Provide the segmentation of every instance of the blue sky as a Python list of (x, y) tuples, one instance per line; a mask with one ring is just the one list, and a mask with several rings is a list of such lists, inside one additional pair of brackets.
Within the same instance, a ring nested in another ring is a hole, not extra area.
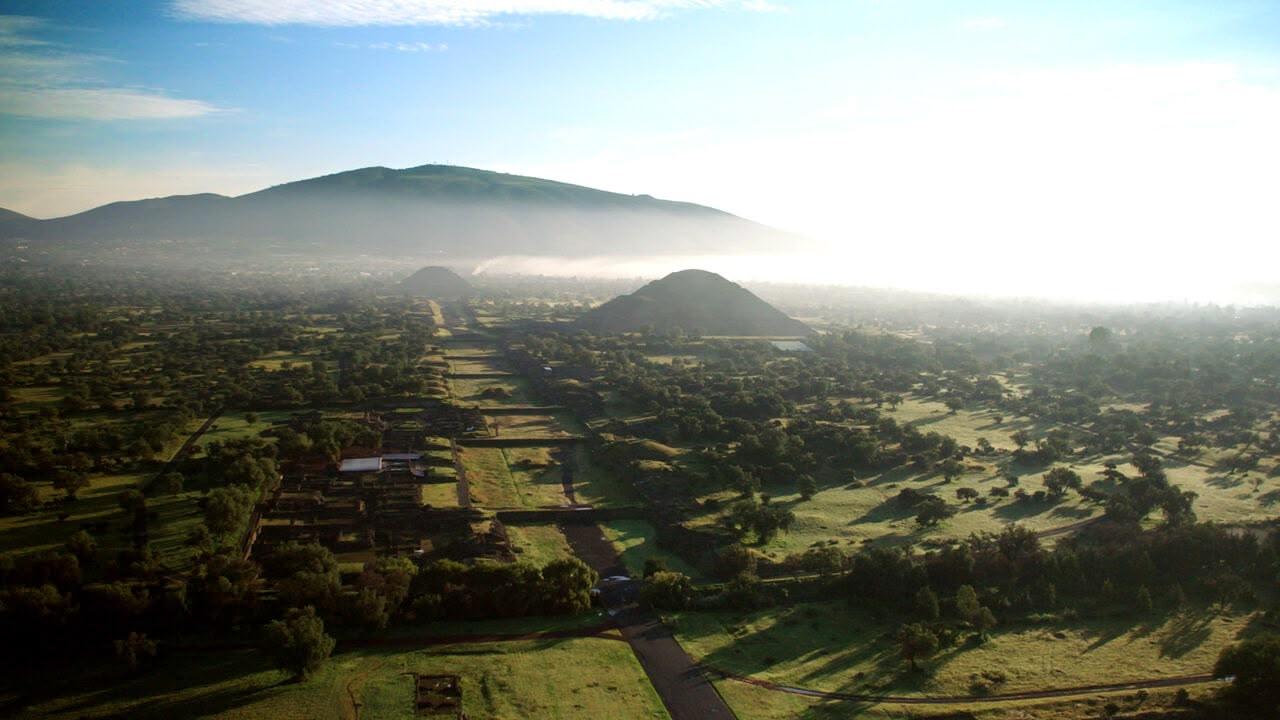
[(882, 269), (923, 252), (949, 269), (987, 267), (974, 256), (1007, 257), (1032, 245), (1057, 248), (1077, 272), (1088, 272), (1088, 254), (1106, 252), (1129, 264), (1157, 254), (1173, 269), (1204, 265), (1189, 258), (1206, 241), (1275, 261), (1280, 227), (1274, 210), (1280, 154), (1280, 8), (1278, 2), (972, 2), (900, 0), (371, 0), (319, 3), (296, 0), (174, 0), (170, 2), (7, 2), (0, 16), (0, 206), (47, 218), (114, 200), (202, 191), (236, 194), (292, 179), (369, 165), (401, 167), (440, 162), (527, 173), (617, 190), (706, 203), (849, 249), (849, 264)]

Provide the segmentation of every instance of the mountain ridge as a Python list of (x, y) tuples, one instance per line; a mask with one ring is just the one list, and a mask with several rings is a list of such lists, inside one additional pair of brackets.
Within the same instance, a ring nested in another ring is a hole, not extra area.
[(236, 196), (204, 193), (115, 202), (70, 215), (44, 220), (0, 212), (0, 239), (22, 239), (52, 246), (73, 246), (87, 252), (106, 244), (137, 250), (193, 246), (204, 252), (308, 252), (316, 255), (363, 254), (469, 257), (503, 255), (537, 255), (546, 256), (688, 254), (764, 250), (796, 239), (782, 232), (714, 208), (691, 203), (624, 194), (540, 178), (448, 165), (423, 165), (402, 169), (373, 166), (284, 183)]

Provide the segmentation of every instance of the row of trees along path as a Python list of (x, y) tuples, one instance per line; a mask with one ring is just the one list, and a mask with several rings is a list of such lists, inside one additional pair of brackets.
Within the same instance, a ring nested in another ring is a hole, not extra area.
[[(683, 649), (670, 631), (657, 616), (623, 600), (621, 594), (605, 593), (603, 597), (613, 623), (630, 646), (673, 720), (733, 720), (734, 715), (702, 670)], [(627, 571), (613, 546), (597, 524), (575, 524), (561, 525), (573, 551), (602, 577), (626, 575)], [(571, 461), (562, 466), (565, 476), (563, 491), (570, 506), (578, 504), (571, 480), (573, 469)], [(465, 309), (460, 315), (464, 318), (472, 317)], [(458, 462), (460, 482), (463, 471)]]

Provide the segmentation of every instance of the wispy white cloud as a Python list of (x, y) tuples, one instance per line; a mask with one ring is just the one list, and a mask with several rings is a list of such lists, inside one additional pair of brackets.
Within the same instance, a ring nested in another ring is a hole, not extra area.
[(448, 50), (448, 45), (443, 43), (434, 44), (426, 42), (380, 42), (368, 45), (368, 49), (381, 50), (391, 50), (399, 52), (411, 53), (430, 52), (444, 52)]
[(725, 6), (735, 6), (753, 10), (777, 9), (769, 0), (331, 0), (323, 3), (310, 0), (171, 0), (173, 14), (184, 19), (269, 25), (360, 26), (483, 25), (497, 18), (543, 15), (578, 16), (612, 20), (645, 20), (656, 19), (674, 11)]
[(0, 47), (25, 46), (35, 46), (48, 44), (47, 42), (31, 36), (29, 33), (39, 28), (44, 24), (41, 18), (28, 16), (6, 15), (0, 15)]
[(70, 52), (37, 36), (46, 26), (42, 19), (23, 16), (0, 16), (0, 114), (52, 119), (99, 120), (170, 119), (195, 117), (221, 111), (218, 107), (204, 101), (175, 98), (155, 90), (131, 87), (109, 87), (96, 76), (96, 69), (118, 61), (109, 57)]
[(993, 16), (985, 17), (971, 18), (961, 21), (960, 26), (962, 29), (970, 31), (982, 31), (997, 30), (1006, 27), (1007, 23), (1004, 18)]
[(0, 112), (20, 116), (55, 119), (118, 120), (161, 119), (173, 119), (197, 117), (221, 111), (218, 107), (202, 101), (169, 97), (149, 91), (113, 88), (102, 89), (80, 88), (0, 88)]

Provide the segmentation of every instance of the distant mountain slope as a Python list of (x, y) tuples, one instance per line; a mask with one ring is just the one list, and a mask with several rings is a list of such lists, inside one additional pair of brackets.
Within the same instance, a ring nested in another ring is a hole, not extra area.
[(20, 213), (8, 209), (0, 208), (0, 222), (14, 222), (33, 221), (34, 219)]
[(588, 312), (580, 321), (581, 326), (594, 332), (617, 333), (639, 331), (649, 326), (659, 332), (665, 332), (678, 328), (686, 332), (707, 335), (752, 336), (787, 336), (812, 334), (812, 329), (778, 310), (742, 287), (717, 274), (701, 270), (683, 270), (649, 283), (630, 295), (619, 296)]
[(441, 300), (452, 300), (466, 297), (472, 294), (473, 289), (467, 281), (448, 268), (436, 266), (422, 268), (400, 282), (399, 287), (402, 291), (417, 297)]
[(640, 255), (762, 251), (794, 243), (794, 237), (705, 206), (613, 193), (554, 181), (452, 166), (428, 165), (401, 170), (373, 167), (284, 184), (234, 198), (208, 194), (115, 203), (67, 217), (46, 220), (0, 217), (0, 239), (23, 239), (90, 250), (106, 246), (136, 250), (192, 246), (202, 251), (298, 253), (313, 255), (443, 255), (472, 258), (505, 255)]

